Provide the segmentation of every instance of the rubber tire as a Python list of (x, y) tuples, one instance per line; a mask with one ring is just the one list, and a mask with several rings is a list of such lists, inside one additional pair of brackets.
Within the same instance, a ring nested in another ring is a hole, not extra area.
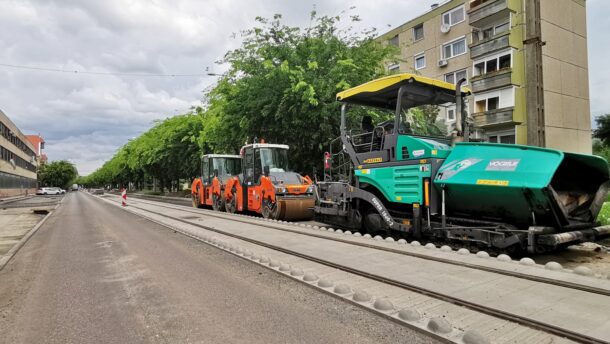
[(213, 195), (212, 198), (212, 207), (214, 211), (224, 211), (225, 209), (225, 205), (223, 199), (216, 195)]
[(231, 199), (232, 200), (229, 200), (225, 201), (225, 210), (227, 213), (234, 214), (237, 212), (236, 209), (236, 196), (234, 192)]
[(271, 210), (269, 204), (272, 203), (270, 200), (266, 199), (263, 202), (261, 212), (263, 217), (267, 219), (275, 219), (277, 220), (279, 216), (279, 206), (276, 204), (273, 210)]
[(201, 206), (198, 201), (199, 199), (199, 195), (200, 194), (196, 193), (192, 196), (192, 207), (195, 208), (200, 208)]

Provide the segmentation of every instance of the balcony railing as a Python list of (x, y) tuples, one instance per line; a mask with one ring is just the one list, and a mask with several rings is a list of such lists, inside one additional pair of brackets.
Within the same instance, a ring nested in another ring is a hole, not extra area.
[(471, 83), (472, 91), (475, 93), (503, 87), (508, 86), (512, 84), (512, 68), (505, 68), (496, 71), (472, 77), (470, 81)]
[(468, 12), (470, 25), (481, 28), (486, 26), (492, 22), (497, 20), (502, 17), (506, 17), (508, 19), (510, 12), (514, 12), (514, 9), (511, 9), (512, 1), (508, 0), (478, 0), (470, 3), (470, 9)]
[(487, 39), (478, 41), (469, 45), (471, 59), (475, 59), (486, 54), (509, 47), (510, 43), (509, 37), (511, 32), (509, 31), (493, 36)]
[(514, 107), (508, 107), (504, 108), (471, 114), (473, 119), (476, 127), (485, 128), (500, 125), (507, 124), (511, 124), (515, 123), (513, 117)]

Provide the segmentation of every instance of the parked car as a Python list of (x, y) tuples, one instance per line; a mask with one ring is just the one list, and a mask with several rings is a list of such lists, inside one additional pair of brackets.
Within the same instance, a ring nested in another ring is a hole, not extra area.
[(36, 193), (38, 195), (60, 195), (65, 193), (65, 191), (57, 187), (41, 187), (43, 188), (39, 188)]

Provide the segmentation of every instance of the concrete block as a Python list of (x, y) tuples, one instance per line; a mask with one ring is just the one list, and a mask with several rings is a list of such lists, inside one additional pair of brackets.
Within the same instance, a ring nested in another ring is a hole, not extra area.
[(408, 309), (403, 309), (398, 313), (398, 317), (403, 320), (412, 322), (421, 320), (422, 316), (421, 315), (418, 311), (413, 309), (407, 308)]
[(394, 305), (388, 300), (384, 298), (379, 298), (381, 299), (376, 299), (373, 305), (375, 309), (379, 310), (380, 311), (386, 312), (394, 310)]
[(463, 338), (462, 336), (462, 341), (466, 344), (490, 344), (491, 342), (490, 340), (478, 332), (474, 330), (469, 330), (465, 332)]
[(356, 290), (353, 296), (352, 297), (353, 300), (357, 302), (367, 302), (371, 300), (372, 299), (371, 295), (366, 292), (367, 291), (360, 290)]
[(334, 283), (331, 281), (324, 279), (322, 279), (318, 281), (318, 286), (324, 288), (329, 288), (333, 287)]
[(532, 266), (536, 264), (534, 260), (530, 258), (524, 257), (519, 262), (521, 265)]
[(480, 251), (478, 252), (477, 252), (476, 256), (480, 258), (488, 258), (491, 256), (485, 251)]
[(451, 332), (453, 328), (451, 324), (445, 319), (440, 317), (436, 317), (431, 319), (428, 323), (427, 328), (433, 332), (442, 334), (446, 334)]
[(500, 261), (506, 262), (510, 262), (512, 261), (511, 257), (505, 254), (501, 254), (497, 256), (497, 259)]
[(339, 284), (337, 285), (336, 285), (333, 291), (334, 291), (334, 293), (341, 295), (345, 295), (351, 293), (352, 291), (351, 287), (346, 284)]

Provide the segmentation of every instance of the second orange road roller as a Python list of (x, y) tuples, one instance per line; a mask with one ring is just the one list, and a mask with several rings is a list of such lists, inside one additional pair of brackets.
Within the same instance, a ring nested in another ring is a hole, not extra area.
[(211, 206), (214, 210), (221, 211), (225, 209), (224, 205), (223, 188), (227, 180), (241, 171), (241, 157), (237, 155), (211, 154), (207, 154), (202, 156), (201, 167), (201, 176), (193, 180), (191, 188), (193, 207), (198, 207)]
[(288, 154), (289, 146), (281, 144), (261, 143), (246, 144), (240, 151), (242, 169), (240, 174), (229, 178), (224, 185), (224, 199), (226, 212), (232, 213), (248, 211), (258, 213), (267, 218), (281, 220), (305, 220), (313, 218), (313, 208), (315, 204), (314, 191), (314, 186), (310, 178), (288, 170)]

